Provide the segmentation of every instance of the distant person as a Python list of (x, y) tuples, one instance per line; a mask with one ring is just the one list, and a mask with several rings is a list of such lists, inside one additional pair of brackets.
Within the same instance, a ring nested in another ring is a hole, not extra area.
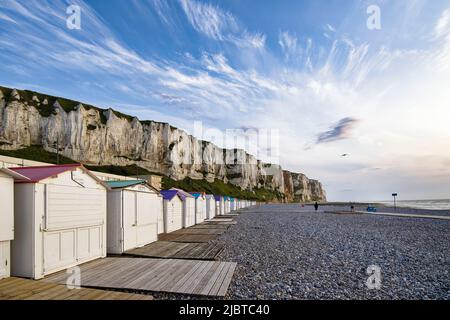
[(355, 207), (354, 206), (352, 203), (350, 207), (351, 208), (351, 212), (354, 212)]
[(319, 206), (317, 202), (315, 202), (314, 206), (316, 213), (318, 210)]

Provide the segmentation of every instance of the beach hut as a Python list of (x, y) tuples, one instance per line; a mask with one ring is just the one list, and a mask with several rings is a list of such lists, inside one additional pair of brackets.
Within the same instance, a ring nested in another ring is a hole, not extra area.
[(125, 251), (144, 246), (152, 242), (157, 241), (158, 235), (158, 219), (162, 210), (162, 197), (157, 190), (150, 186), (143, 180), (126, 180), (124, 181), (107, 181), (106, 183), (110, 188), (107, 197), (107, 252), (113, 254), (121, 254)]
[(230, 205), (230, 211), (232, 211), (236, 210), (236, 203), (235, 198), (231, 197), (229, 197)]
[(178, 189), (179, 193), (183, 195), (184, 196), (183, 203), (183, 228), (187, 228), (196, 224), (196, 214), (195, 199), (192, 195), (187, 192), (183, 190)]
[(214, 195), (215, 210), (215, 216), (220, 216), (222, 213), (222, 211), (223, 197), (219, 195)]
[(195, 198), (195, 224), (203, 223), (206, 217), (206, 198), (205, 193), (193, 192), (189, 193)]
[(169, 233), (181, 229), (183, 226), (183, 196), (179, 194), (177, 190), (163, 190), (159, 192), (163, 197), (163, 217), (164, 233)]
[(223, 197), (224, 201), (224, 209), (223, 214), (225, 214), (230, 213), (231, 209), (231, 200), (229, 196), (225, 196)]
[(216, 200), (214, 195), (207, 195), (205, 196), (206, 200), (206, 219), (213, 219), (216, 214)]
[(180, 189), (173, 188), (169, 190), (162, 190), (161, 193), (164, 199), (164, 204), (163, 208), (164, 212), (164, 227), (165, 233), (167, 233), (191, 226), (195, 224), (195, 198), (188, 193)]
[(14, 225), (15, 233), (11, 248), (11, 275), (39, 279), (49, 274), (106, 256), (107, 190), (110, 188), (80, 164), (65, 165), (12, 168), (10, 169), (26, 177), (26, 181), (15, 181), (14, 194)]
[(11, 256), (10, 252), (11, 250), (11, 242), (14, 237), (14, 180), (27, 180), (22, 175), (18, 174), (11, 170), (4, 168), (0, 169), (0, 203), (1, 207), (0, 212), (0, 279), (6, 278), (10, 276)]

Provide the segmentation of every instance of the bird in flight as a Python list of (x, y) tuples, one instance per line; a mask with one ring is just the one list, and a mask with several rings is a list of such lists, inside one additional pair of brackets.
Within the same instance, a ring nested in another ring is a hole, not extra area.
[(342, 157), (346, 157), (350, 154), (345, 153), (340, 156)]

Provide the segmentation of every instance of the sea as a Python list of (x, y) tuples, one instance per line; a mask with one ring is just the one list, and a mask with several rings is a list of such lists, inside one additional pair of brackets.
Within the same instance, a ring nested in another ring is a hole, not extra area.
[[(399, 207), (404, 207), (420, 209), (439, 210), (450, 210), (450, 199), (444, 199), (440, 200), (402, 200), (396, 201), (396, 205)], [(379, 202), (381, 203), (389, 206), (393, 206), (394, 205), (394, 201), (382, 201), (384, 202)]]

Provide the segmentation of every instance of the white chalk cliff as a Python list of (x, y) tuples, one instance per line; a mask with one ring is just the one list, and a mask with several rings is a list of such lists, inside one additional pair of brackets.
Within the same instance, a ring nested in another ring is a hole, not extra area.
[[(62, 155), (85, 164), (125, 166), (135, 164), (148, 170), (166, 175), (176, 180), (180, 180), (186, 177), (211, 181), (218, 179), (237, 185), (244, 189), (265, 188), (284, 194), (286, 199), (300, 201), (325, 200), (325, 193), (319, 181), (308, 179), (305, 175), (283, 171), (281, 167), (265, 164), (243, 150), (225, 150), (209, 142), (199, 140), (183, 131), (167, 124), (151, 121), (141, 121), (136, 118), (121, 114), (111, 109), (105, 110), (64, 99), (29, 91), (24, 91), (0, 87), (0, 149), (15, 150), (37, 144), (48, 151), (55, 152), (57, 140)], [(235, 164), (229, 159), (245, 159), (245, 164)]]

